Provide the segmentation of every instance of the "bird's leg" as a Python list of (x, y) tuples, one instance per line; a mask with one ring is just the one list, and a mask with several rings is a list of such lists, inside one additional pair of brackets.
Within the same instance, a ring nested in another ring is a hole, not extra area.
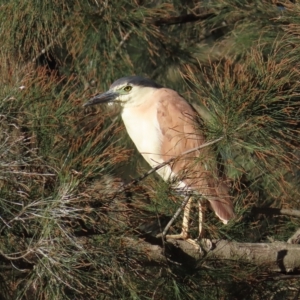
[(164, 229), (162, 233), (162, 234), (157, 235), (157, 237), (166, 237), (166, 235), (169, 229), (173, 223), (190, 200), (190, 196), (186, 196), (184, 200), (181, 205), (173, 216)]
[(174, 235), (166, 235), (166, 238), (169, 239), (181, 239), (191, 244), (197, 249), (201, 252), (201, 249), (198, 243), (194, 240), (190, 238), (189, 237), (189, 226), (190, 212), (192, 200), (192, 198), (191, 196), (187, 196), (185, 200), (187, 200), (187, 202), (184, 208), (183, 220), (182, 225), (182, 230), (180, 234)]
[(203, 227), (204, 219), (204, 212), (202, 204), (201, 206), (201, 201), (199, 198), (198, 202), (199, 212), (199, 230), (198, 237), (196, 240), (200, 241), (201, 246), (206, 252), (212, 249), (213, 246), (211, 240), (209, 239), (203, 238), (204, 236), (205, 231)]
[[(190, 195), (187, 195), (181, 205), (176, 212), (165, 228), (162, 234), (157, 235), (157, 237), (164, 237), (167, 239), (181, 239), (187, 241), (198, 249), (200, 249), (200, 248), (196, 241), (193, 240), (189, 238), (189, 221), (190, 213), (192, 198)], [(174, 221), (178, 216), (183, 209), (184, 211), (182, 226), (182, 230), (180, 234), (171, 235), (167, 235), (167, 232)]]
[(198, 200), (199, 216), (199, 226), (198, 239), (199, 239), (203, 238), (204, 234), (204, 230), (203, 226), (204, 220), (204, 215), (203, 208), (201, 204), (201, 200)]
[(170, 235), (166, 235), (166, 238), (178, 239), (182, 239), (184, 240), (188, 239), (189, 225), (190, 209), (191, 207), (192, 197), (188, 196), (186, 196), (185, 201), (186, 203), (183, 209), (184, 209), (184, 212), (182, 226), (182, 230), (180, 234)]

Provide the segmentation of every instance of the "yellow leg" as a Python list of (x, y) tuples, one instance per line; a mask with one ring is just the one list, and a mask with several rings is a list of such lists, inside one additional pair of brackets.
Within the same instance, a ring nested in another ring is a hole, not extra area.
[(189, 226), (190, 212), (192, 200), (193, 200), (192, 197), (189, 197), (188, 201), (185, 207), (184, 208), (183, 220), (182, 225), (182, 230), (180, 234), (174, 235), (167, 235), (166, 238), (169, 239), (179, 239), (184, 240), (192, 245), (201, 252), (201, 249), (198, 243), (194, 240), (190, 238), (189, 237)]
[(184, 209), (183, 219), (182, 226), (182, 230), (180, 234), (170, 235), (166, 235), (166, 238), (176, 239), (180, 239), (187, 240), (189, 236), (189, 225), (190, 211), (191, 207), (192, 197), (189, 197), (188, 201), (185, 206)]
[(203, 238), (204, 234), (204, 230), (203, 226), (204, 222), (204, 213), (203, 208), (201, 204), (201, 202), (202, 201), (198, 200), (199, 216), (199, 226), (198, 239), (199, 239)]
[[(184, 240), (188, 242), (197, 248), (200, 252), (202, 251), (200, 246), (197, 242), (197, 240), (201, 240), (201, 244), (203, 244), (204, 248), (208, 250), (212, 248), (211, 241), (207, 239), (203, 239), (204, 231), (203, 225), (204, 219), (204, 213), (200, 200), (198, 201), (199, 213), (199, 234), (197, 239), (195, 240), (189, 238), (189, 226), (190, 212), (192, 200), (192, 197), (190, 197), (184, 201), (182, 207), (184, 211), (183, 218), (182, 226), (182, 230), (180, 234), (168, 235), (166, 235), (166, 239), (179, 239)], [(164, 231), (165, 233), (169, 228), (170, 226), (167, 226)]]
[(197, 240), (199, 240), (200, 244), (201, 244), (201, 248), (205, 250), (206, 252), (212, 249), (213, 246), (211, 241), (210, 239), (204, 238), (205, 232), (204, 227), (203, 229), (204, 219), (204, 212), (203, 207), (201, 204), (201, 200), (198, 200), (199, 214), (199, 234)]

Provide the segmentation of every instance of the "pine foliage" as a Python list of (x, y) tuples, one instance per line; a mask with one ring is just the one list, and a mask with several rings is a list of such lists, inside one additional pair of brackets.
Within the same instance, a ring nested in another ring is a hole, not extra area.
[[(208, 237), (255, 243), (273, 240), (286, 241), (300, 226), (300, 218), (279, 214), (264, 214), (263, 209), (287, 209), (300, 210), (299, 194), (300, 190), (300, 83), (299, 79), (300, 61), (300, 5), (297, 1), (235, 0), (183, 1), (103, 0), (50, 1), (2, 0), (0, 7), (1, 28), (0, 75), (0, 299), (296, 299), (300, 292), (299, 269), (287, 280), (283, 280), (265, 265), (258, 266), (245, 261), (208, 259), (204, 256), (199, 263), (185, 256), (178, 263), (179, 252), (161, 264), (150, 260), (147, 252), (125, 246), (127, 240), (142, 238), (150, 243), (162, 245), (156, 238), (183, 200), (154, 174), (120, 192), (121, 184), (149, 169), (128, 139), (115, 107), (82, 107), (92, 94), (106, 90), (115, 79), (134, 74), (142, 75), (175, 89), (194, 105), (203, 119), (202, 127), (209, 141), (223, 137), (215, 146), (215, 152), (231, 185), (237, 218), (225, 226), (208, 210), (205, 225)], [(191, 234), (197, 234), (197, 214), (191, 222)], [(181, 224), (178, 220), (170, 230), (177, 233)]]

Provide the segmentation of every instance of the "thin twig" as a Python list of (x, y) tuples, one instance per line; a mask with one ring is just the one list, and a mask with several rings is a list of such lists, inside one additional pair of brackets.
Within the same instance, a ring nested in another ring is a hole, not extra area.
[(52, 40), (49, 44), (45, 46), (45, 48), (41, 50), (41, 52), (36, 55), (32, 60), (33, 63), (36, 62), (39, 57), (47, 52), (55, 43), (61, 36), (62, 35), (64, 34), (68, 27), (68, 24), (64, 26), (58, 34), (57, 33), (56, 39)]
[(180, 214), (183, 209), (184, 209), (188, 202), (190, 198), (189, 194), (188, 196), (186, 196), (184, 200), (171, 219), (165, 227), (162, 233), (163, 234), (159, 234), (155, 237), (165, 237), (169, 229), (173, 223)]
[[(190, 149), (175, 157), (171, 158), (163, 163), (159, 164), (155, 167), (151, 169), (147, 172), (141, 176), (127, 184), (122, 185), (118, 191), (114, 194), (112, 199), (114, 199), (118, 193), (122, 192), (123, 191), (130, 186), (136, 184), (151, 174), (165, 166), (180, 158), (181, 157), (201, 149), (214, 144), (218, 142), (224, 138), (223, 136), (215, 140), (211, 141), (210, 141), (197, 147)], [(179, 215), (186, 205), (191, 195), (187, 195), (182, 203), (164, 229), (162, 233), (157, 236), (158, 237), (165, 237), (167, 232), (168, 231), (170, 227)]]
[(33, 253), (33, 249), (29, 249), (28, 251), (23, 254), (19, 256), (10, 256), (12, 255), (16, 255), (21, 254), (21, 252), (13, 253), (12, 253), (9, 255), (5, 254), (1, 249), (0, 251), (0, 255), (4, 257), (5, 259), (10, 260), (18, 260), (23, 258), (25, 259), (28, 255)]
[(31, 173), (19, 171), (6, 171), (8, 172), (3, 172), (1, 173), (8, 174), (20, 174), (28, 176), (56, 176), (56, 174), (40, 173), (35, 173), (33, 172)]
[(165, 166), (182, 157), (186, 155), (196, 151), (214, 144), (222, 140), (224, 138), (223, 136), (215, 140), (211, 141), (208, 142), (199, 146), (186, 151), (175, 157), (173, 157), (166, 161), (154, 167), (147, 172), (145, 173), (141, 176), (133, 180), (129, 183), (122, 185), (118, 191), (117, 190), (116, 194), (121, 192), (125, 190), (127, 188), (132, 185), (134, 185), (141, 181), (156, 171), (157, 171)]
[[(113, 53), (112, 52), (111, 59), (114, 60), (119, 51), (122, 47), (123, 45), (129, 37), (133, 31), (133, 29), (130, 30), (125, 34), (117, 47)], [(122, 33), (120, 29), (120, 31), (120, 36)]]
[(39, 52), (33, 59), (28, 62), (21, 68), (21, 72), (24, 72), (33, 64), (44, 54), (48, 52), (47, 51), (57, 43), (57, 41), (66, 31), (69, 25), (68, 24), (64, 26), (57, 35), (55, 39), (54, 39)]
[[(129, 187), (141, 181), (151, 174), (169, 164), (183, 156), (204, 148), (214, 144), (222, 140), (224, 138), (223, 136), (215, 140), (211, 141), (210, 141), (199, 146), (186, 151), (175, 157), (173, 157), (151, 169), (147, 172), (141, 176), (133, 180), (129, 183), (127, 184), (123, 184), (114, 194), (111, 199), (112, 202), (118, 194), (122, 192)], [(189, 199), (190, 195), (187, 195), (186, 197), (169, 222), (165, 228), (162, 234), (163, 238), (165, 236), (168, 230), (172, 224), (179, 215), (186, 205)]]

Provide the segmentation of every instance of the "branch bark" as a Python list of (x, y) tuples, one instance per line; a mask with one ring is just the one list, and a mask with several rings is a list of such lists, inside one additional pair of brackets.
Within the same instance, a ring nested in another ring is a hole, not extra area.
[(282, 242), (264, 243), (242, 243), (224, 240), (212, 241), (213, 249), (207, 252), (199, 252), (195, 246), (186, 241), (180, 240), (174, 240), (168, 239), (165, 244), (165, 248), (159, 245), (154, 245), (149, 243), (144, 240), (136, 240), (127, 237), (122, 239), (126, 246), (132, 249), (145, 252), (148, 260), (158, 263), (165, 263), (169, 260), (181, 264), (192, 264), (195, 266), (202, 261), (204, 256), (208, 259), (215, 260), (244, 261), (259, 266), (266, 266), (270, 271), (284, 273), (300, 273), (300, 245), (295, 245)]
[(288, 239), (287, 243), (292, 244), (300, 244), (300, 229), (299, 229)]
[(300, 219), (300, 212), (299, 210), (291, 209), (270, 208), (268, 208), (252, 207), (252, 212), (258, 214), (256, 213), (261, 213), (269, 215), (286, 215), (290, 216), (299, 217)]

